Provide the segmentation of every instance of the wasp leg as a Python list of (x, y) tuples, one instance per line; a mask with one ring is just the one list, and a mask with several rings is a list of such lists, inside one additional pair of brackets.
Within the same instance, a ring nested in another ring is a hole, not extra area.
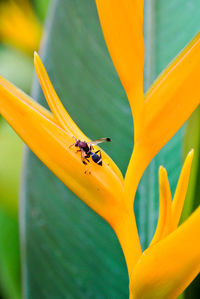
[(70, 148), (76, 144), (74, 143), (70, 145), (69, 148)]
[[(89, 164), (90, 162), (91, 161), (87, 158), (90, 158), (90, 154), (86, 154), (84, 158)], [(90, 175), (91, 173), (91, 164), (85, 171), (84, 173), (86, 174), (88, 172)], [(84, 160), (84, 162), (85, 162), (85, 161)]]
[(86, 157), (84, 152), (82, 150), (78, 150), (81, 152), (81, 159), (83, 164), (86, 165), (87, 165), (87, 162), (84, 160), (87, 160), (89, 162), (87, 159), (87, 157)]
[(85, 155), (84, 160), (86, 160), (89, 164), (90, 162), (90, 160), (88, 158), (90, 157), (86, 156)]
[(84, 173), (86, 174), (88, 171), (88, 174), (91, 174), (91, 164), (85, 171)]
[(89, 159), (90, 157), (90, 155), (86, 155), (85, 158), (86, 159), (88, 160), (89, 163), (88, 157)]
[[(85, 159), (82, 159), (83, 164), (88, 165), (86, 164), (90, 163), (90, 160), (85, 157), (83, 158)], [(86, 163), (87, 160), (88, 163)], [(85, 160), (86, 160), (86, 161), (85, 162)]]
[[(68, 147), (70, 148), (75, 145), (76, 142), (71, 145)], [(75, 139), (75, 141), (77, 141), (76, 137), (74, 136), (71, 137)]]

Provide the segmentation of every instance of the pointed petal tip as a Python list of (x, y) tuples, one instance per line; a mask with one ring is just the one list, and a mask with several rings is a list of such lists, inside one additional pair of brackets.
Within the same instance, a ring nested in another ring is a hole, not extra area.
[[(159, 170), (159, 177), (161, 180), (165, 177), (168, 176), (166, 168), (163, 167), (165, 166), (160, 165)], [(185, 158), (185, 163), (190, 164), (192, 163), (194, 155), (194, 149), (192, 148), (187, 155), (186, 160)]]
[(35, 52), (34, 50), (34, 63), (35, 67), (37, 63), (38, 64), (40, 61), (41, 63), (41, 60), (39, 55), (36, 50)]
[(183, 166), (183, 170), (184, 170), (186, 166), (186, 169), (188, 169), (190, 173), (190, 170), (192, 163), (194, 156), (194, 149), (191, 149), (189, 153), (187, 155), (185, 159), (185, 161)]
[(34, 59), (37, 57), (35, 56), (39, 56), (37, 52), (38, 51), (34, 51)]
[(181, 172), (176, 189), (173, 200), (172, 207), (172, 228), (174, 231), (177, 227), (179, 223), (183, 208), (187, 192), (189, 183), (190, 177), (191, 168), (194, 155), (194, 149), (191, 149), (186, 158), (183, 166)]
[(166, 168), (165, 168), (161, 165), (160, 164), (159, 171), (159, 180), (161, 184), (165, 181), (167, 177), (168, 177)]
[(192, 160), (193, 160), (194, 154), (194, 149), (192, 148), (189, 152), (186, 159), (189, 158)]
[(159, 168), (159, 173), (162, 172), (162, 173), (166, 171), (167, 170), (163, 167), (165, 166), (160, 165)]

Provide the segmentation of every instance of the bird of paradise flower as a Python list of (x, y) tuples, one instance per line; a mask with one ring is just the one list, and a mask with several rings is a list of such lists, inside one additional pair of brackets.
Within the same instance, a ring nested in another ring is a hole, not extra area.
[[(178, 225), (187, 189), (193, 155), (193, 150), (188, 154), (181, 173), (173, 201), (166, 171), (162, 166), (159, 171), (160, 209), (157, 228), (150, 246), (142, 253), (133, 210), (133, 203), (138, 184), (146, 168), (152, 159), (177, 131), (200, 103), (200, 91), (198, 85), (198, 80), (200, 65), (200, 33), (196, 37), (168, 67), (144, 96), (143, 91), (144, 42), (142, 33), (143, 21), (143, 1), (125, 1), (114, 0), (103, 1), (97, 0), (96, 2), (102, 28), (109, 51), (114, 64), (128, 97), (133, 114), (135, 133), (134, 147), (125, 178), (123, 178), (121, 173), (117, 166), (107, 154), (102, 151), (103, 167), (91, 162), (91, 174), (85, 174), (85, 167), (82, 163), (80, 157), (73, 148), (68, 148), (73, 142), (73, 136), (81, 140), (90, 141), (73, 121), (63, 106), (54, 89), (39, 56), (35, 53), (34, 61), (37, 74), (46, 99), (52, 112), (48, 111), (3, 78), (0, 78), (0, 112), (31, 149), (75, 194), (108, 222), (114, 230), (122, 247), (126, 261), (130, 280), (130, 298), (176, 298), (198, 274), (200, 269), (200, 243), (198, 239), (200, 232), (200, 207), (179, 228)], [(131, 11), (137, 12), (133, 19)]]

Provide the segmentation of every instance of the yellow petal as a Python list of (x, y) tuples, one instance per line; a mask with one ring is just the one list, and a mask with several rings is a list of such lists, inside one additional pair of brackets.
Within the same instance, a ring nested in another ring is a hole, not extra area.
[(118, 0), (96, 0), (97, 8), (106, 43), (111, 57), (127, 95), (131, 106), (134, 117), (134, 122), (138, 121), (137, 116), (144, 102), (143, 89), (143, 77), (144, 55), (143, 26), (143, 0), (128, 0), (124, 1)]
[[(35, 62), (38, 75), (45, 95), (54, 115), (33, 100), (0, 76), (0, 112), (32, 150), (51, 171), (55, 173), (57, 177), (86, 203), (100, 215), (107, 220), (116, 232), (127, 262), (128, 270), (132, 269), (135, 264), (142, 253), (134, 214), (132, 210), (128, 210), (127, 203), (124, 198), (123, 178), (121, 173), (109, 156), (103, 153), (103, 168), (92, 162), (87, 167), (82, 164), (80, 154), (77, 154), (74, 148), (69, 149), (69, 147), (74, 141), (72, 137), (82, 138), (89, 140), (74, 123), (62, 105), (53, 87), (38, 55), (36, 53)], [(88, 170), (86, 174), (84, 170)]]
[(102, 167), (92, 162), (88, 167), (91, 167), (91, 174), (84, 172), (88, 168), (81, 161), (80, 154), (77, 154), (75, 148), (68, 148), (73, 142), (73, 138), (57, 124), (38, 110), (34, 102), (30, 103), (30, 99), (21, 97), (17, 97), (3, 86), (0, 84), (0, 112), (2, 115), (31, 149), (51, 171), (55, 173), (58, 178), (94, 210), (108, 221), (112, 225), (115, 220), (116, 213), (125, 210), (123, 192), (123, 186), (120, 179), (112, 169), (104, 162)]
[[(123, 251), (126, 261), (129, 273), (142, 253), (136, 224), (135, 217), (131, 208), (130, 212), (117, 211), (119, 214), (115, 221), (112, 225), (117, 235)], [(75, 124), (65, 109), (58, 97), (51, 83), (47, 73), (37, 53), (35, 53), (34, 59), (36, 71), (38, 76), (45, 96), (50, 108), (59, 124), (65, 131), (82, 140), (90, 141)], [(120, 171), (114, 162), (101, 150), (103, 160), (115, 173), (121, 181), (122, 186), (123, 184), (123, 179), (122, 175)], [(124, 200), (124, 206), (128, 203)]]
[(50, 111), (49, 111), (36, 102), (34, 101), (27, 95), (26, 94), (11, 83), (1, 76), (0, 77), (0, 85), (6, 89), (15, 96), (20, 99), (25, 103), (30, 106), (34, 109), (36, 110), (42, 115), (50, 120), (50, 121), (55, 123), (58, 124), (57, 120), (55, 118)]
[[(122, 176), (116, 172), (117, 166), (112, 166), (106, 161), (112, 161), (104, 152), (103, 161), (103, 166), (101, 167), (91, 161), (88, 166), (82, 165), (80, 154), (77, 154), (75, 149), (68, 147), (74, 142), (71, 131), (72, 126), (65, 130), (62, 122), (56, 118), (57, 109), (56, 105), (59, 104), (59, 99), (55, 96), (55, 103), (51, 103), (56, 116), (53, 115), (26, 95), (4, 79), (0, 77), (0, 112), (3, 116), (31, 149), (52, 172), (81, 199), (100, 215), (108, 221), (115, 231), (118, 237), (124, 253), (129, 271), (137, 261), (141, 254), (141, 249), (134, 215), (132, 209), (128, 211), (124, 197), (124, 190)], [(40, 80), (46, 79), (47, 80), (43, 87), (46, 93), (48, 90), (48, 97), (55, 95), (53, 88), (47, 77), (44, 68)], [(67, 126), (66, 118), (65, 125)], [(73, 124), (69, 122), (69, 125)]]
[(11, 0), (3, 1), (0, 5), (0, 39), (5, 43), (7, 43), (13, 46), (21, 49), (29, 54), (32, 54), (34, 50), (37, 50), (39, 45), (41, 34), (41, 26), (38, 21), (36, 17), (30, 4), (26, 0), (24, 3), (18, 4)]
[(64, 130), (73, 136), (75, 136), (79, 139), (87, 141), (88, 141), (88, 139), (86, 140), (86, 137), (77, 126), (71, 118), (67, 112), (59, 99), (44, 67), (41, 60), (39, 56), (35, 51), (34, 55), (34, 59), (35, 69), (37, 74), (40, 81), (41, 87), (42, 89), (49, 107), (57, 120), (57, 121)]
[(194, 154), (194, 150), (191, 150), (189, 154), (187, 156), (183, 167), (181, 172), (180, 176), (175, 193), (172, 205), (172, 230), (176, 229), (178, 225), (181, 215), (187, 191), (190, 175), (191, 167), (193, 159)]
[(194, 150), (191, 150), (187, 156), (182, 169), (175, 193), (173, 201), (172, 200), (170, 187), (168, 179), (167, 172), (163, 167), (160, 167), (159, 176), (160, 203), (159, 216), (157, 228), (151, 243), (150, 245), (153, 245), (165, 237), (170, 233), (177, 228), (181, 215), (183, 207), (184, 202), (186, 195), (189, 181), (191, 166), (194, 154)]
[(145, 123), (142, 134), (145, 133), (151, 129), (151, 133), (146, 143), (152, 142), (156, 141), (156, 144), (152, 144), (153, 150), (157, 152), (177, 131), (184, 123), (199, 104), (200, 102), (200, 88), (198, 78), (200, 74), (200, 58), (199, 54), (200, 48), (200, 32), (193, 40), (166, 69), (156, 81), (148, 92), (145, 98)]
[[(54, 115), (56, 121), (59, 125), (61, 127), (72, 136), (76, 137), (76, 138), (87, 142), (91, 141), (77, 126), (71, 118), (65, 109), (60, 100), (53, 86), (38, 54), (35, 51), (34, 56), (34, 62), (36, 71), (44, 94), (49, 106), (51, 110)], [(122, 183), (123, 183), (123, 177), (120, 170), (110, 157), (102, 150), (101, 149), (102, 158), (105, 163), (109, 165), (112, 169), (119, 177)], [(95, 150), (99, 150), (99, 147), (95, 146)]]
[(200, 102), (200, 86), (199, 82), (200, 70), (200, 33), (195, 38), (167, 68), (156, 81), (146, 95), (145, 100), (144, 109), (140, 116), (141, 120), (140, 125), (135, 127), (135, 144), (133, 153), (130, 161), (125, 180), (125, 189), (130, 201), (133, 201), (138, 184), (142, 175), (152, 159), (158, 152), (170, 139), (184, 123), (199, 104)]
[(168, 298), (173, 299), (177, 298), (198, 274), (200, 270), (200, 206), (185, 223), (184, 223), (177, 229), (167, 237), (145, 251), (135, 267), (132, 274), (130, 285), (130, 299), (150, 299), (155, 298), (164, 299)]
[(162, 239), (171, 231), (172, 203), (172, 199), (170, 187), (169, 183), (166, 169), (161, 166), (159, 170), (159, 189), (160, 193), (159, 200), (160, 204), (159, 213), (159, 217), (157, 226), (156, 231), (150, 245), (151, 246), (153, 245)]

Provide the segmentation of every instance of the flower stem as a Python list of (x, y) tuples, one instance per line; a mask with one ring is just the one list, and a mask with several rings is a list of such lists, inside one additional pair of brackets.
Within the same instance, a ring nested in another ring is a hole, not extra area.
[(141, 178), (145, 170), (152, 158), (150, 153), (145, 146), (140, 146), (139, 144), (135, 144), (133, 151), (125, 177), (125, 192), (128, 203), (129, 204), (133, 205), (136, 192), (137, 189)]
[(117, 219), (116, 225), (114, 227), (115, 232), (118, 238), (123, 251), (127, 266), (129, 276), (129, 278), (134, 267), (142, 253), (139, 237), (136, 224), (135, 217), (133, 210), (131, 209), (132, 211), (128, 213), (129, 212), (125, 213), (119, 215), (121, 216)]

